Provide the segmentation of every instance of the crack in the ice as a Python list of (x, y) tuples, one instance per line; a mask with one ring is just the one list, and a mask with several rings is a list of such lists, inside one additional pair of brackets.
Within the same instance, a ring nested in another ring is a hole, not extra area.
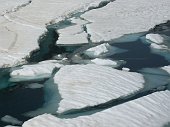
[(116, 0), (109, 0), (107, 1), (102, 1), (97, 5), (99, 6), (94, 7), (96, 6), (92, 6), (88, 8), (88, 11), (101, 8), (105, 7), (105, 6), (114, 1)]
[(75, 109), (66, 111), (60, 114), (53, 114), (56, 115), (57, 117), (64, 118), (74, 118), (78, 116), (91, 115), (97, 112), (99, 112), (106, 109), (116, 106), (117, 106), (124, 103), (135, 100), (140, 98), (151, 94), (156, 92), (168, 90), (169, 88), (169, 84), (165, 84), (167, 85), (160, 86), (152, 89), (146, 90), (141, 90), (139, 93), (139, 91), (125, 97), (123, 97), (116, 99), (111, 100), (105, 103), (99, 104), (100, 105), (91, 106), (80, 109)]
[(14, 9), (9, 10), (5, 10), (7, 11), (3, 14), (0, 15), (3, 16), (7, 14), (8, 14), (19, 11), (21, 9), (29, 5), (30, 3), (31, 5), (32, 0), (29, 0), (28, 2), (13, 8)]
[(11, 30), (6, 26), (5, 29), (6, 27), (7, 31), (9, 31), (15, 34), (14, 40), (8, 48), (8, 50), (10, 50), (14, 47), (16, 43), (18, 38), (18, 34), (15, 32)]
[[(85, 21), (88, 23), (83, 24), (82, 29), (83, 29), (86, 34), (87, 32), (87, 39), (90, 45), (92, 43), (91, 39), (91, 35), (88, 31), (87, 26), (88, 24), (93, 23), (81, 17), (81, 15), (85, 14), (85, 13), (95, 9), (103, 8), (104, 7), (110, 3), (116, 0), (108, 0), (106, 1), (102, 1), (99, 3), (98, 4), (98, 5), (94, 7), (95, 6), (91, 6), (87, 8), (89, 9), (82, 11), (84, 12), (75, 12), (77, 13), (71, 12), (73, 13), (66, 15), (68, 16), (65, 16), (64, 20), (60, 21), (60, 24), (64, 24), (64, 22), (70, 20), (72, 18), (78, 18), (83, 21)], [(55, 22), (53, 20), (55, 19), (51, 20), (53, 21), (49, 21), (52, 23)], [(59, 27), (58, 29), (60, 29)]]

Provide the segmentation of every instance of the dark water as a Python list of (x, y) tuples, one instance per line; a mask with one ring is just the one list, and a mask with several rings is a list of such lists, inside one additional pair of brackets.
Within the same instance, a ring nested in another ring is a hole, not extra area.
[[(32, 89), (21, 87), (19, 87), (13, 90), (7, 89), (9, 90), (4, 90), (0, 92), (0, 118), (4, 117), (5, 115), (9, 115), (18, 119), (21, 121), (24, 121), (30, 119), (27, 117), (23, 117), (25, 116), (21, 115), (29, 111), (35, 110), (43, 105), (44, 101), (44, 95), (43, 88), (36, 89)], [(0, 122), (0, 127), (1, 127), (8, 124), (1, 121)]]
[(121, 43), (110, 44), (119, 48), (120, 48), (128, 50), (128, 51), (123, 53), (112, 55), (114, 56), (112, 56), (108, 58), (119, 60), (125, 60), (126, 62), (127, 63), (123, 66), (131, 69), (131, 71), (136, 71), (143, 68), (156, 67), (160, 67), (165, 66), (170, 64), (164, 57), (156, 54), (151, 53), (151, 51), (149, 45), (150, 44), (144, 44), (139, 40), (135, 42)]

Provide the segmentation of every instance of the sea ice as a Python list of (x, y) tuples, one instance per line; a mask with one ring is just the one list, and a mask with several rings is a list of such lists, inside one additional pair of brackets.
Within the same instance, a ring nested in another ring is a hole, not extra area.
[(58, 63), (52, 63), (55, 61), (47, 61), (45, 62), (40, 62), (39, 64), (29, 65), (24, 65), (18, 69), (14, 70), (10, 73), (11, 79), (10, 77), (10, 81), (14, 82), (27, 81), (34, 80), (38, 80), (46, 78), (49, 78), (51, 76), (54, 69), (59, 67), (59, 69), (62, 65)]
[(91, 58), (101, 57), (110, 56), (114, 54), (116, 54), (121, 53), (126, 51), (127, 50), (117, 48), (117, 47), (112, 46), (107, 43), (103, 43), (103, 44), (90, 48), (84, 51), (84, 55), (85, 54)]
[(169, 122), (170, 118), (170, 108), (169, 110), (170, 104), (170, 98), (169, 100), (170, 94), (170, 90), (165, 90), (167, 91), (156, 92), (146, 96), (121, 104), (91, 115), (87, 116), (81, 116), (76, 118), (64, 119), (58, 118), (52, 115), (48, 114), (44, 114), (36, 117), (25, 122), (22, 126), (23, 127), (38, 127), (36, 126), (43, 127), (47, 127), (45, 126), (52, 127), (56, 126), (55, 127), (59, 126), (66, 127), (76, 127), (74, 126), (81, 127), (114, 127), (145, 127), (161, 127)]
[(69, 110), (74, 109), (79, 109), (100, 104), (115, 99), (127, 96), (128, 95), (132, 94), (138, 91), (144, 87), (144, 82), (145, 82), (142, 75), (138, 73), (132, 72), (127, 72), (114, 69), (110, 67), (96, 65), (94, 64), (89, 64), (87, 65), (67, 65), (62, 68), (55, 74), (54, 79), (55, 84), (57, 84), (62, 99), (59, 104), (58, 113), (62, 113)]
[(147, 34), (146, 37), (146, 39), (151, 41), (152, 42), (159, 44), (166, 43), (164, 42), (169, 42), (170, 41), (170, 37), (167, 36), (163, 34)]
[[(122, 38), (127, 35), (129, 36), (136, 33), (138, 36), (132, 36), (134, 41), (134, 37), (136, 38), (136, 41), (141, 35), (145, 34), (142, 32), (147, 32), (148, 30), (161, 23), (163, 23), (170, 19), (170, 12), (169, 14), (170, 8), (169, 9), (170, 4), (170, 0), (142, 0), (138, 1), (132, 0), (119, 0), (109, 3), (109, 4), (102, 8), (92, 10), (87, 12), (81, 16), (81, 17), (90, 22), (92, 23), (88, 24), (87, 25), (87, 30), (91, 37), (92, 42), (97, 42), (114, 40), (115, 39)], [(131, 3), (129, 4), (126, 3)]]

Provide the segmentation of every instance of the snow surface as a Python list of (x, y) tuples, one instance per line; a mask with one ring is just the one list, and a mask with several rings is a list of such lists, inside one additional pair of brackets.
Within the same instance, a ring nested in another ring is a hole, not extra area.
[(58, 86), (59, 92), (61, 96), (62, 100), (60, 101), (58, 111), (56, 112), (60, 113), (73, 109), (80, 109), (85, 107), (92, 106), (107, 102), (108, 101), (119, 98), (124, 97), (138, 91), (143, 88), (144, 80), (142, 75), (138, 73), (128, 72), (117, 70), (110, 67), (96, 65), (94, 64), (89, 64), (87, 65), (69, 65), (65, 66), (58, 71), (55, 75), (54, 77), (54, 81)]
[[(88, 24), (87, 25), (87, 30), (91, 37), (92, 42), (96, 42), (107, 41), (119, 38), (123, 38), (124, 36), (129, 35), (136, 33), (146, 32), (150, 29), (159, 24), (165, 22), (170, 19), (170, 10), (169, 5), (170, 7), (170, 1), (168, 0), (142, 0), (138, 1), (132, 0), (117, 0), (113, 2), (102, 8), (98, 9), (95, 9), (85, 13), (81, 17), (90, 22), (92, 23)], [(133, 36), (131, 37), (138, 39), (141, 35), (140, 33), (137, 37)], [(126, 4), (129, 3), (131, 4)]]
[(27, 81), (34, 80), (38, 80), (46, 78), (49, 78), (51, 76), (54, 69), (57, 68), (61, 67), (62, 65), (58, 63), (57, 64), (57, 60), (55, 64), (54, 60), (52, 61), (40, 62), (39, 64), (29, 65), (24, 65), (20, 68), (12, 71), (10, 74), (11, 78), (10, 77), (10, 81), (14, 82)]
[[(30, 55), (30, 52), (34, 50), (39, 48), (38, 42), (39, 36), (45, 32), (45, 27), (44, 29), (34, 28), (25, 25), (19, 24), (9, 21), (3, 24), (0, 24), (0, 63), (0, 67), (10, 67), (16, 65), (25, 61), (24, 59), (25, 57)], [(29, 47), (28, 45), (29, 43)]]
[(2, 15), (11, 11), (14, 11), (17, 7), (27, 3), (31, 0), (7, 0), (9, 1), (5, 0), (1, 0), (0, 3), (1, 1), (0, 8), (0, 16), (2, 16)]
[(103, 44), (90, 48), (84, 51), (84, 55), (85, 54), (91, 58), (101, 57), (114, 55), (115, 54), (121, 53), (127, 51), (123, 49), (122, 49), (112, 46), (107, 43), (103, 43)]
[(88, 43), (87, 37), (87, 33), (85, 33), (85, 32), (81, 26), (79, 25), (72, 25), (74, 26), (70, 26), (63, 29), (58, 30), (57, 32), (59, 33), (59, 37), (57, 41), (57, 45), (67, 45), (84, 44)]
[(118, 105), (100, 112), (87, 116), (81, 116), (76, 118), (68, 119), (61, 119), (49, 114), (44, 114), (36, 117), (25, 122), (22, 127), (38, 127), (36, 126), (43, 127), (56, 127), (60, 126), (65, 127), (76, 127), (74, 126), (81, 127), (114, 127), (161, 127), (169, 122), (170, 118), (170, 108), (169, 110), (170, 104), (170, 98), (169, 100), (170, 95), (170, 91), (166, 90), (166, 91), (157, 92), (125, 103)]

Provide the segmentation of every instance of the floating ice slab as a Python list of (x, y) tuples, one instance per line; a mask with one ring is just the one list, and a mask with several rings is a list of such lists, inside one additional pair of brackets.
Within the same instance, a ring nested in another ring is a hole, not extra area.
[[(93, 23), (87, 25), (87, 30), (91, 37), (92, 42), (96, 42), (107, 41), (115, 39), (126, 36), (126, 35), (130, 35), (133, 33), (138, 33), (145, 32), (154, 27), (154, 26), (164, 22), (170, 19), (170, 10), (169, 5), (170, 7), (170, 1), (168, 0), (163, 0), (165, 1), (159, 0), (141, 0), (137, 2), (138, 1), (132, 0), (120, 0), (109, 3), (107, 6), (99, 9), (95, 9), (85, 13), (81, 17)], [(140, 33), (137, 37), (133, 36), (137, 39), (142, 35)], [(160, 11), (156, 11), (158, 10), (158, 7)], [(129, 3), (131, 4), (126, 4)]]
[(55, 61), (46, 61), (46, 62), (33, 65), (24, 65), (19, 69), (14, 70), (10, 73), (11, 79), (10, 77), (10, 81), (15, 82), (26, 81), (33, 80), (37, 80), (41, 79), (48, 78), (50, 77), (52, 73), (55, 68), (61, 67), (61, 65), (57, 63), (52, 63)]
[(94, 114), (89, 116), (81, 116), (76, 118), (68, 119), (61, 119), (49, 114), (43, 114), (25, 122), (22, 127), (35, 127), (39, 126), (44, 127), (48, 126), (49, 127), (55, 127), (59, 126), (66, 127), (70, 126), (70, 127), (74, 126), (81, 127), (114, 127), (144, 127), (144, 126), (151, 127), (161, 127), (168, 123), (170, 119), (170, 108), (169, 110), (170, 104), (170, 98), (169, 100), (170, 95), (170, 91), (166, 90), (167, 91), (158, 92), (145, 96), (129, 102), (118, 105), (100, 112)]
[(170, 74), (170, 65), (169, 66), (165, 66), (161, 68), (166, 71)]
[(147, 34), (146, 37), (146, 39), (150, 40), (152, 42), (159, 44), (161, 44), (169, 41), (170, 43), (170, 37), (167, 36), (162, 34)]
[(103, 44), (96, 46), (86, 50), (85, 52), (84, 50), (84, 54), (85, 54), (90, 57), (93, 58), (97, 57), (112, 56), (110, 55), (121, 53), (126, 51), (126, 50), (118, 48), (115, 47), (110, 45), (107, 43), (103, 43)]
[(108, 59), (104, 59), (96, 58), (90, 61), (93, 62), (95, 64), (105, 66), (115, 67), (119, 66), (118, 62), (116, 61), (115, 61)]
[(87, 36), (87, 34), (83, 31), (82, 31), (80, 26), (71, 26), (64, 29), (58, 30), (59, 35), (60, 35), (57, 41), (57, 45), (71, 45), (84, 44), (88, 43)]
[(114, 69), (110, 67), (101, 66), (93, 64), (89, 64), (87, 65), (69, 65), (62, 68), (55, 74), (54, 81), (58, 86), (59, 92), (61, 96), (62, 100), (59, 104), (58, 113), (60, 113), (73, 109), (80, 109), (85, 107), (97, 105), (111, 100), (126, 96), (138, 91), (143, 88), (144, 80), (142, 75), (138, 73), (136, 73), (121, 71)]

